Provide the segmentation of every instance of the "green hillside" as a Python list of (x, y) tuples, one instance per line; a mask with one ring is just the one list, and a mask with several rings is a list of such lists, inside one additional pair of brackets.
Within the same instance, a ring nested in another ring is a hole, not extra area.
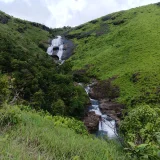
[(46, 110), (53, 115), (72, 116), (78, 118), (83, 118), (85, 105), (88, 99), (83, 89), (73, 84), (73, 77), (71, 71), (71, 63), (66, 63), (62, 66), (60, 66), (54, 62), (52, 58), (46, 53), (47, 48), (49, 45), (49, 39), (59, 32), (63, 32), (68, 30), (67, 26), (62, 29), (51, 29), (43, 25), (32, 22), (29, 22), (14, 18), (0, 11), (0, 84), (1, 88), (0, 97), (0, 104), (6, 102), (10, 104), (20, 104), (29, 105), (38, 110), (41, 109)]
[[(0, 159), (4, 160), (9, 159), (21, 159), (28, 160), (32, 159), (79, 160), (121, 160), (125, 159), (142, 160), (159, 160), (160, 156), (160, 69), (160, 27), (160, 23), (159, 19), (160, 13), (160, 3), (158, 3), (129, 10), (113, 13), (73, 28), (67, 27), (52, 29), (37, 23), (21, 20), (8, 15), (0, 11)], [(93, 79), (97, 79), (103, 88), (104, 94), (108, 95), (109, 101), (113, 102), (115, 101), (125, 106), (122, 119), (118, 131), (122, 145), (106, 139), (101, 140), (88, 134), (84, 125), (80, 120), (84, 117), (85, 111), (88, 106), (88, 98), (84, 90), (75, 82), (81, 82), (88, 83)], [(55, 63), (53, 59), (47, 55), (46, 50), (50, 41), (56, 35), (63, 35), (74, 42), (76, 47), (73, 56), (62, 65)]]
[(155, 4), (146, 6), (132, 9), (127, 11), (123, 11), (111, 14), (77, 27), (72, 30), (67, 36), (73, 39), (77, 46), (75, 53), (70, 60), (73, 62), (73, 70), (85, 69), (88, 76), (97, 78), (103, 80), (114, 77), (117, 77), (113, 83), (120, 87), (120, 96), (117, 100), (121, 103), (129, 105), (128, 106), (137, 104), (142, 103), (150, 103), (159, 104), (160, 100), (160, 44), (159, 46), (160, 38), (160, 23), (159, 19), (160, 7), (158, 4)]

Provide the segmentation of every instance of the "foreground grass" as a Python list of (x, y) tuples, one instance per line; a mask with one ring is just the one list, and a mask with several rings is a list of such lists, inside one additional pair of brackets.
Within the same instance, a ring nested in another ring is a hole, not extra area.
[(123, 153), (118, 145), (113, 142), (108, 142), (95, 138), (89, 137), (84, 135), (76, 134), (74, 131), (64, 127), (56, 127), (54, 124), (52, 119), (46, 116), (42, 116), (35, 112), (20, 111), (18, 114), (20, 114), (21, 120), (16, 126), (6, 126), (1, 127), (0, 136), (0, 159), (3, 160), (9, 159), (18, 160), (32, 160), (39, 159), (49, 160), (53, 159), (58, 160), (90, 160), (122, 160), (127, 159), (122, 155)]

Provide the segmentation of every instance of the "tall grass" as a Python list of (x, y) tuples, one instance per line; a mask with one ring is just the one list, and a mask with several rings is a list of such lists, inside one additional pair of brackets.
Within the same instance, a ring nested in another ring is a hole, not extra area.
[(0, 159), (3, 160), (9, 159), (20, 160), (54, 160), (52, 159), (59, 160), (117, 160), (122, 160), (126, 159), (124, 154), (120, 146), (114, 142), (110, 141), (109, 142), (88, 136), (77, 134), (74, 131), (67, 128), (55, 127), (53, 121), (45, 117), (40, 116), (38, 113), (32, 112), (21, 111), (21, 122), (14, 126), (8, 128), (8, 126), (1, 128), (0, 147)]

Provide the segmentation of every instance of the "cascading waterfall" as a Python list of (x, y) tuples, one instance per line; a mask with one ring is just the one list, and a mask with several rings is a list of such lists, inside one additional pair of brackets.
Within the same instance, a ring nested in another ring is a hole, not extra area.
[(52, 40), (51, 44), (52, 45), (48, 47), (47, 51), (48, 55), (53, 55), (53, 50), (55, 49), (59, 50), (58, 51), (57, 55), (60, 61), (62, 60), (63, 50), (64, 47), (62, 37), (61, 36), (57, 36), (56, 38)]
[[(98, 134), (101, 135), (107, 135), (109, 139), (110, 138), (115, 138), (117, 137), (116, 126), (115, 120), (114, 120), (105, 114), (102, 114), (99, 107), (99, 103), (98, 100), (92, 99), (90, 98), (91, 103), (92, 105), (89, 109), (89, 111), (94, 111), (96, 115), (102, 116), (101, 117), (101, 118), (99, 122), (99, 127)], [(89, 94), (90, 88), (88, 85), (85, 89), (86, 93)]]
[[(98, 100), (92, 99), (90, 98), (91, 103), (92, 105), (89, 110), (90, 111), (94, 111), (96, 115), (99, 115), (101, 117), (99, 123), (99, 129), (98, 134), (103, 135), (107, 135), (109, 139), (110, 138), (114, 138), (117, 137), (116, 129), (116, 125), (115, 120), (111, 119), (110, 117), (106, 115), (101, 113), (99, 106), (99, 104)], [(61, 36), (57, 36), (56, 38), (52, 40), (51, 44), (48, 48), (47, 51), (48, 55), (57, 55), (59, 59), (59, 62), (60, 60), (62, 65), (63, 63), (62, 58), (64, 51), (64, 41)], [(88, 94), (90, 90), (90, 88), (88, 85), (85, 89), (85, 90), (87, 93)], [(68, 42), (68, 44), (66, 44), (70, 46), (70, 48), (73, 48), (73, 46), (71, 42)], [(79, 84), (83, 86), (81, 83)], [(70, 49), (69, 51), (71, 51)]]

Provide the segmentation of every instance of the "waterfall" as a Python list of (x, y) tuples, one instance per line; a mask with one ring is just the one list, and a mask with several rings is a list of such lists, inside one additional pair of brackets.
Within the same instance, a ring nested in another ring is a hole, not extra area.
[[(114, 138), (117, 137), (116, 127), (116, 123), (115, 120), (114, 120), (105, 114), (101, 114), (103, 113), (100, 111), (99, 105), (99, 101), (94, 99), (91, 99), (90, 97), (90, 101), (92, 105), (89, 109), (89, 111), (94, 111), (96, 115), (102, 116), (101, 117), (101, 118), (99, 122), (99, 127), (98, 134), (103, 135), (107, 135), (109, 139), (110, 138)], [(88, 85), (85, 89), (86, 93), (89, 94), (90, 88)], [(81, 83), (80, 85), (82, 85)]]
[(62, 60), (63, 52), (64, 44), (63, 46), (63, 41), (61, 36), (57, 36), (56, 38), (52, 40), (51, 44), (48, 48), (47, 51), (48, 55), (53, 55), (53, 51), (54, 49), (58, 51), (56, 55), (57, 55), (60, 61)]

